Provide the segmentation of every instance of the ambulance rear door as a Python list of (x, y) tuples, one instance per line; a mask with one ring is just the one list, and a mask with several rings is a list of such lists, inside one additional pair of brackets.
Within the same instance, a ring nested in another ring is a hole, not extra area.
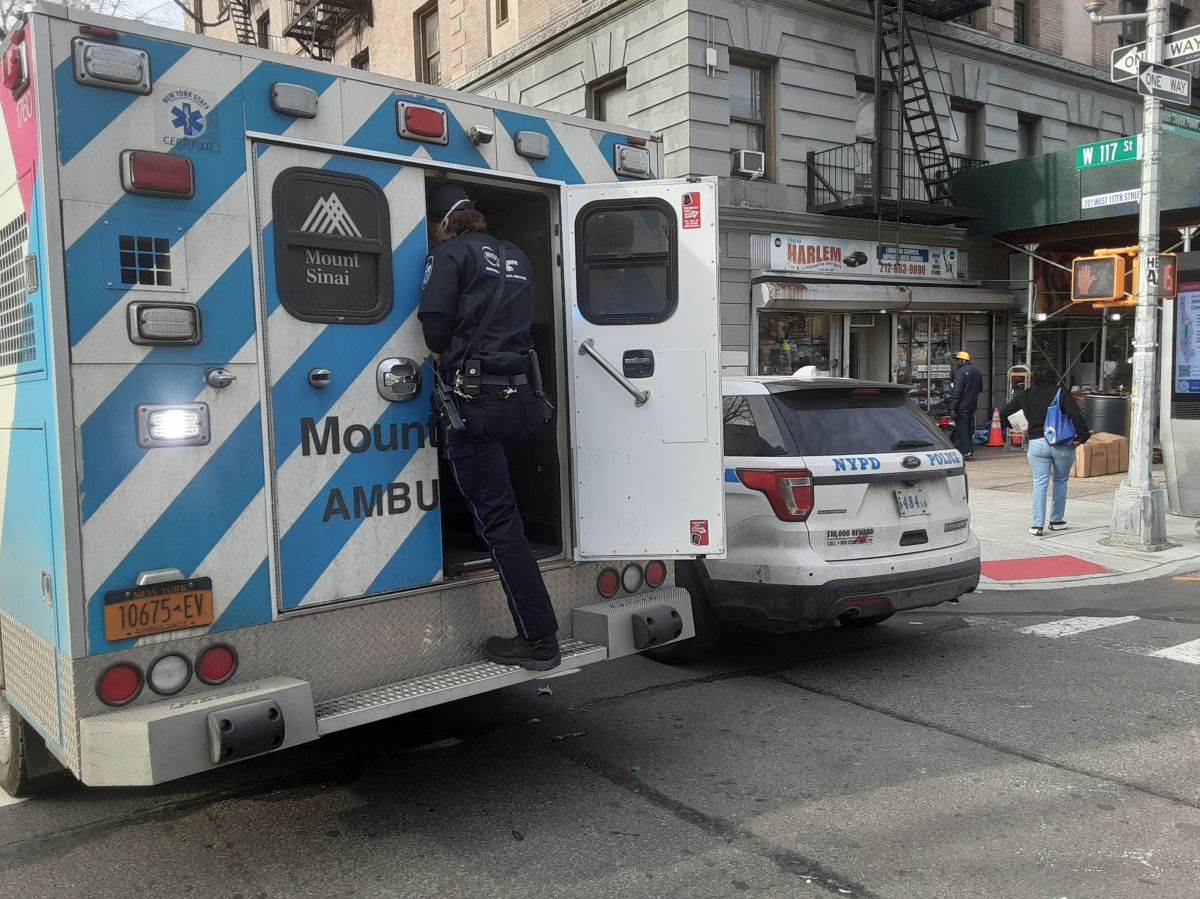
[(576, 558), (580, 560), (683, 557), (724, 554), (717, 205), (717, 181), (710, 179), (631, 182), (566, 187), (564, 201), (568, 362)]

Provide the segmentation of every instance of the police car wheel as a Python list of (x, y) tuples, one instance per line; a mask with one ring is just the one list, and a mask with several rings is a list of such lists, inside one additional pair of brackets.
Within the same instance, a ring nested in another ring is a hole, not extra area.
[(841, 625), (848, 628), (866, 628), (878, 624), (891, 618), (895, 613), (893, 612), (880, 615), (868, 616), (854, 618), (844, 617), (840, 619)]
[[(0, 690), (0, 788), (14, 798), (32, 796), (53, 781), (53, 775), (33, 775), (30, 762), (34, 753), (48, 759), (49, 755), (37, 734), (8, 702)], [(56, 763), (52, 763), (52, 767), (58, 767)]]
[(676, 566), (675, 584), (687, 590), (691, 597), (696, 636), (690, 639), (648, 650), (644, 654), (656, 661), (666, 664), (682, 664), (699, 660), (709, 654), (717, 645), (723, 630), (723, 623), (714, 613), (709, 603), (702, 576), (695, 565), (687, 562), (678, 562)]

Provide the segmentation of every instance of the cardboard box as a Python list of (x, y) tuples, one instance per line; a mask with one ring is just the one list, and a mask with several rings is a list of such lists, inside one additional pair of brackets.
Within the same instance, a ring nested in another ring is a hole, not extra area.
[(1090, 441), (1077, 447), (1075, 461), (1070, 473), (1070, 477), (1085, 478), (1108, 474), (1108, 446)]
[(1107, 458), (1107, 474), (1113, 474), (1121, 473), (1128, 470), (1129, 441), (1125, 436), (1101, 432), (1093, 435), (1089, 442), (1105, 447)]

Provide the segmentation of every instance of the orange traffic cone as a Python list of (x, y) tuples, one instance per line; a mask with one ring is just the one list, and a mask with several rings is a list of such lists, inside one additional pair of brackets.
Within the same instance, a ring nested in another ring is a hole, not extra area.
[(989, 447), (1003, 447), (1003, 436), (998, 407), (994, 409), (990, 425), (988, 437), (986, 445)]

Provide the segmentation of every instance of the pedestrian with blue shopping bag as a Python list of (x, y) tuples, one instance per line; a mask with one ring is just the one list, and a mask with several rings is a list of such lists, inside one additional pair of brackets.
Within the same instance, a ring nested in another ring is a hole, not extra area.
[(1030, 386), (1023, 393), (1015, 395), (1002, 412), (1002, 423), (1010, 428), (1009, 416), (1022, 411), (1026, 420), (1027, 458), (1033, 474), (1032, 523), (1027, 533), (1036, 537), (1043, 536), (1046, 525), (1046, 505), (1048, 489), (1053, 479), (1049, 530), (1061, 530), (1067, 527), (1065, 515), (1069, 474), (1075, 458), (1074, 447), (1086, 442), (1091, 435), (1077, 403), (1071, 394), (1057, 383), (1054, 374), (1044, 370), (1034, 371)]

